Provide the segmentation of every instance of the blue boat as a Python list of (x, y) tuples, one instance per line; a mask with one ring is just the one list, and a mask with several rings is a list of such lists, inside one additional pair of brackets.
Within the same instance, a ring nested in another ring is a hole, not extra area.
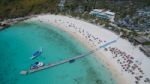
[(39, 50), (34, 53), (33, 54), (31, 58), (31, 59), (35, 59), (36, 58), (42, 54), (43, 50), (41, 47)]

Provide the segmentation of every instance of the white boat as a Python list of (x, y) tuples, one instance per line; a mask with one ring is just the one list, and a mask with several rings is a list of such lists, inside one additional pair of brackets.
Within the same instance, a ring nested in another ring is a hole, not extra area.
[(35, 62), (35, 63), (31, 65), (30, 69), (32, 70), (33, 69), (38, 69), (39, 67), (43, 67), (44, 65), (44, 63), (42, 62)]

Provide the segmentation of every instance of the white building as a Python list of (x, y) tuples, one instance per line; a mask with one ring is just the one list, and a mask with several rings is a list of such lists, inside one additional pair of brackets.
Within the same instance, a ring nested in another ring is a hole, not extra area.
[(111, 21), (112, 22), (114, 22), (115, 13), (114, 12), (106, 11), (102, 9), (94, 9), (88, 14), (90, 14), (97, 17), (107, 19)]
[(60, 0), (60, 4), (59, 2), (58, 7), (61, 9), (59, 10), (63, 10), (64, 9), (64, 5), (66, 0)]
[(139, 10), (138, 13), (140, 16), (148, 16), (149, 18), (150, 14), (150, 11), (145, 11)]

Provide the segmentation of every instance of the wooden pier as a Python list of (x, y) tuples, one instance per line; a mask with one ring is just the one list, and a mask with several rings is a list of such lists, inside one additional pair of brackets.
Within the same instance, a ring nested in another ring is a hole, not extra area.
[(92, 50), (86, 53), (82, 54), (78, 56), (73, 57), (65, 59), (61, 61), (56, 62), (51, 64), (48, 64), (44, 66), (39, 68), (26, 71), (21, 71), (21, 75), (22, 73), (24, 75), (29, 74), (43, 70), (56, 66), (69, 62), (73, 60), (79, 59), (89, 55), (93, 53), (101, 48), (106, 47), (108, 45), (113, 43), (117, 41), (118, 40), (113, 40), (113, 41), (106, 43), (99, 47), (94, 50)]
[(77, 56), (65, 59), (61, 61), (53, 63), (54, 64), (49, 64), (44, 66), (37, 69), (28, 70), (28, 74), (39, 71), (52, 67), (63, 64), (67, 62), (71, 62), (69, 61), (74, 60), (81, 58), (82, 58), (94, 52), (91, 52), (93, 51), (89, 52), (88, 53)]

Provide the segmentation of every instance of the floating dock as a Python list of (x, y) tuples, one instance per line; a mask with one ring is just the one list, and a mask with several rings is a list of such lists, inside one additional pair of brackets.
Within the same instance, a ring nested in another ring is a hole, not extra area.
[(101, 48), (105, 47), (117, 41), (118, 40), (113, 40), (113, 41), (106, 43), (99, 47), (94, 50), (92, 50), (84, 54), (82, 54), (78, 56), (73, 57), (65, 59), (61, 61), (56, 62), (51, 64), (48, 64), (42, 67), (39, 67), (39, 68), (26, 71), (21, 71), (20, 74), (24, 75), (29, 74), (43, 70), (56, 66), (69, 62), (73, 60), (79, 59), (89, 55), (93, 53)]

